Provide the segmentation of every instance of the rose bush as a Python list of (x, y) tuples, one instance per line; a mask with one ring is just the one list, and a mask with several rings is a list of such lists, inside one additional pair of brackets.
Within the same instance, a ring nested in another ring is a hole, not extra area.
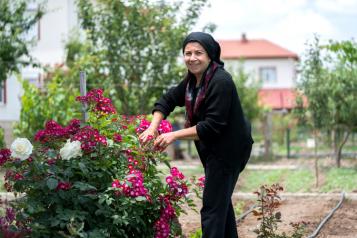
[[(167, 177), (158, 170), (156, 165), (161, 161), (170, 166), (164, 155), (153, 148), (152, 141), (144, 147), (140, 145), (137, 135), (150, 126), (144, 116), (129, 116), (118, 115), (110, 100), (104, 97), (102, 89), (94, 89), (85, 96), (78, 97), (78, 101), (87, 103), (89, 107), (89, 120), (82, 124), (78, 119), (74, 119), (65, 127), (52, 120), (47, 122), (44, 129), (37, 132), (34, 138), (34, 146), (25, 138), (16, 139), (10, 149), (0, 149), (0, 165), (6, 169), (5, 188), (10, 192), (14, 192), (17, 197), (8, 209), (5, 217), (1, 218), (0, 223), (3, 234), (9, 234), (36, 237), (156, 237), (172, 237), (181, 233), (177, 218), (183, 210), (181, 208), (184, 203), (193, 204), (187, 195), (191, 185), (177, 168), (170, 168), (170, 173)], [(158, 130), (158, 134), (172, 130), (171, 124), (164, 120)]]

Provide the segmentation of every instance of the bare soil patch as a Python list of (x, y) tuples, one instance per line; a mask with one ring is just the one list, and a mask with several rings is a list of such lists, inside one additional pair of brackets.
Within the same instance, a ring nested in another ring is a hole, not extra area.
[[(306, 237), (313, 233), (323, 219), (338, 203), (339, 199), (334, 199), (327, 197), (290, 197), (282, 200), (282, 204), (278, 210), (282, 212), (282, 223), (279, 224), (279, 232), (284, 232), (288, 233), (293, 230), (289, 223), (294, 222), (304, 221), (309, 223), (306, 229)], [(348, 238), (357, 237), (357, 200), (347, 200), (345, 199), (341, 206), (328, 221), (324, 226), (317, 237), (320, 238)], [(198, 229), (200, 228), (200, 215), (186, 208), (188, 214), (183, 214), (179, 219), (185, 236), (188, 237)], [(244, 220), (239, 222), (237, 226), (240, 238), (255, 238), (256, 234), (252, 231), (259, 226), (259, 223), (255, 217), (250, 213)], [(255, 202), (252, 200), (245, 200), (245, 211)], [(200, 210), (200, 202), (197, 200), (197, 209)], [(239, 197), (234, 202), (241, 200)]]

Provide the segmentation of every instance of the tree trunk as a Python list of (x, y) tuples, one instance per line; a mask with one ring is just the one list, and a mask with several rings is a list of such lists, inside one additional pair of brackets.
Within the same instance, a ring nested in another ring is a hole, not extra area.
[(344, 133), (344, 138), (340, 144), (339, 144), (337, 152), (335, 155), (336, 163), (337, 167), (340, 168), (341, 164), (342, 151), (343, 147), (347, 141), (349, 136), (351, 133), (352, 132), (348, 131)]

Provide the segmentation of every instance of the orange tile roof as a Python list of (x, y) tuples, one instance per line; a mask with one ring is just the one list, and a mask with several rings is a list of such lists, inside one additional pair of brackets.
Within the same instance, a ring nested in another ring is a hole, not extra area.
[[(259, 103), (264, 106), (277, 110), (282, 109), (292, 109), (296, 107), (296, 101), (297, 93), (295, 89), (291, 88), (286, 88), (282, 89), (263, 89), (259, 90), (258, 95)], [(304, 106), (306, 106), (307, 102), (306, 98), (303, 98), (304, 102)]]
[(247, 39), (244, 35), (243, 38), (239, 40), (218, 40), (221, 47), (221, 59), (238, 59), (242, 58), (249, 59), (256, 59), (277, 58), (292, 58), (296, 60), (299, 59), (297, 54), (284, 48), (277, 45), (267, 40), (263, 40), (253, 39), (255, 40)]

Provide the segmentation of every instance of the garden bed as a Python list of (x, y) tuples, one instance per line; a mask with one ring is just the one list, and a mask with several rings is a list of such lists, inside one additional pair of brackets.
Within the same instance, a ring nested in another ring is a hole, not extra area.
[[(314, 232), (321, 221), (336, 205), (338, 201), (338, 195), (336, 198), (326, 197), (297, 197), (289, 196), (288, 198), (284, 198), (279, 209), (282, 214), (282, 222), (279, 226), (279, 231), (287, 231), (285, 232), (291, 231), (290, 222), (295, 222), (304, 221), (309, 223), (306, 229), (307, 232), (306, 237)], [(346, 199), (341, 206), (324, 226), (317, 237), (320, 238), (338, 238), (336, 237), (342, 238), (355, 237), (357, 233), (357, 200), (352, 200)], [(200, 228), (200, 218), (199, 214), (189, 210), (187, 215), (183, 214), (180, 218), (184, 234), (188, 237)], [(256, 234), (252, 231), (256, 229), (259, 223), (253, 215), (249, 214), (245, 219), (238, 224), (239, 237), (244, 238), (255, 238)], [(244, 200), (244, 211), (248, 209), (255, 202), (252, 200)], [(242, 201), (242, 198), (238, 197), (234, 199), (235, 203), (238, 201)], [(199, 203), (197, 203), (199, 209)]]

